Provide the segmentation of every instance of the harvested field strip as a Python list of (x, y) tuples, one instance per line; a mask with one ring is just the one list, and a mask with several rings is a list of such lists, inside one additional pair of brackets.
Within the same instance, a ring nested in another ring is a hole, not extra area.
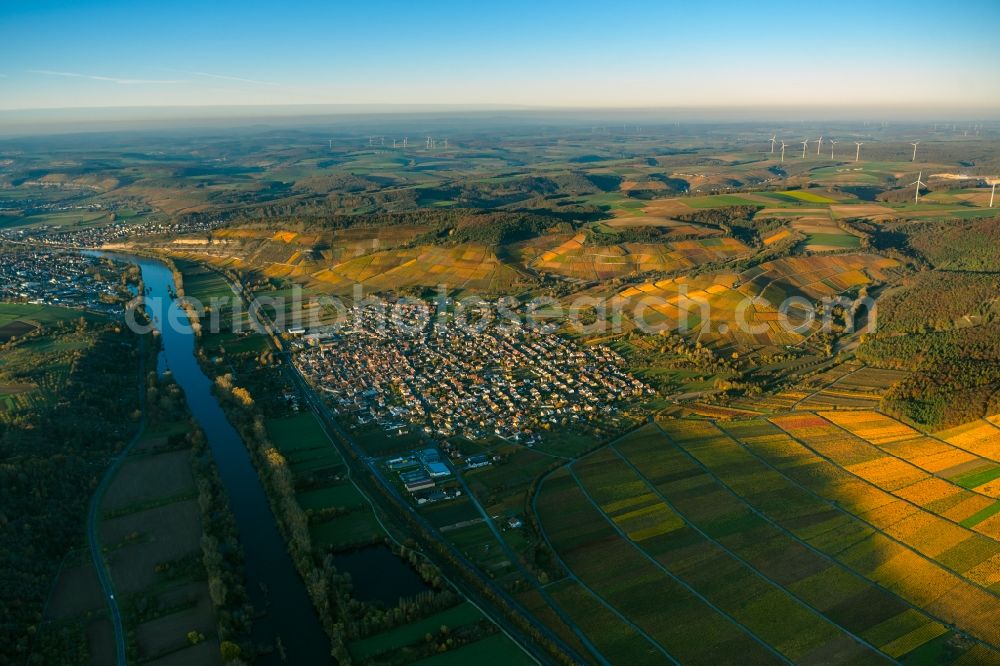
[(791, 236), (791, 232), (787, 229), (784, 228), (763, 239), (763, 243), (766, 245), (772, 245), (788, 238)]
[[(807, 527), (826, 518), (829, 511), (813, 499), (793, 492), (789, 499), (775, 490), (782, 480), (776, 473), (758, 470), (742, 473), (728, 465), (738, 477), (728, 485), (683, 447), (671, 445), (669, 438), (655, 430), (635, 433), (615, 446), (638, 473), (667, 497), (693, 523), (817, 609), (835, 622), (879, 647), (900, 639), (912, 626), (898, 633), (883, 629), (876, 637), (869, 635), (870, 628), (886, 626), (903, 613), (917, 613), (924, 623), (945, 630), (943, 626), (892, 591), (871, 580), (807, 540), (811, 534)], [(691, 421), (704, 430), (698, 434), (719, 441), (723, 448), (743, 455), (741, 449), (708, 424)]]
[(788, 190), (776, 193), (778, 195), (791, 198), (802, 201), (812, 203), (822, 203), (826, 204), (837, 203), (837, 201), (828, 197), (817, 194), (813, 192), (800, 190)]
[(637, 625), (668, 652), (673, 660), (681, 662), (727, 662), (746, 660), (761, 663), (781, 663), (776, 657), (676, 581), (666, 576), (651, 562), (622, 539), (587, 499), (582, 490), (566, 470), (561, 470), (547, 479), (542, 487), (538, 504), (541, 523), (556, 551), (574, 574), (604, 600)]
[[(814, 472), (826, 463), (805, 464), (795, 456), (787, 457), (788, 445), (799, 446), (784, 433), (768, 432), (767, 426), (779, 430), (771, 424), (752, 423), (726, 425), (726, 431), (736, 438), (728, 446), (725, 441), (711, 440), (711, 451), (705, 451), (704, 441), (676, 440), (719, 474), (721, 479), (730, 474), (745, 474), (756, 465), (776, 473), (781, 479), (772, 479), (782, 485), (781, 493), (786, 505), (803, 492), (817, 506), (826, 505), (826, 519), (809, 526), (804, 531), (810, 542), (934, 616), (961, 627), (971, 635), (995, 647), (1000, 643), (1000, 626), (986, 618), (1000, 611), (1000, 603), (995, 594), (944, 569), (942, 565), (914, 551), (896, 538), (881, 531), (834, 500), (824, 497), (815, 487)], [(866, 505), (866, 498), (846, 497), (853, 506)], [(717, 459), (725, 451), (729, 464), (721, 468)], [(869, 510), (879, 508), (876, 502)], [(737, 438), (744, 446), (736, 445)], [(826, 484), (820, 479), (820, 488)]]
[[(781, 416), (770, 419), (805, 448), (843, 470), (839, 475), (844, 478), (844, 473), (881, 489), (920, 510), (929, 512), (954, 525), (959, 524), (947, 511), (959, 503), (979, 509), (991, 505), (994, 498), (967, 490), (968, 486), (946, 476), (926, 471), (906, 460), (864, 441), (845, 430), (818, 424), (816, 415), (800, 416)], [(977, 472), (969, 476), (971, 485), (985, 483), (990, 477)], [(800, 429), (795, 426), (803, 423), (812, 424)], [(842, 483), (851, 484), (849, 478)]]
[[(914, 503), (898, 498), (842, 468), (836, 458), (817, 451), (811, 445), (822, 446), (822, 441), (801, 439), (801, 432), (792, 432), (786, 441), (770, 444), (771, 450), (778, 449), (784, 460), (794, 460), (798, 470), (807, 469), (810, 486), (821, 495), (848, 509), (866, 523), (909, 549), (989, 594), (996, 594), (985, 588), (1000, 581), (1000, 550), (996, 541), (971, 531), (959, 524), (927, 512)], [(777, 418), (772, 420), (781, 425), (789, 420)]]
[(936, 433), (934, 437), (939, 440), (945, 441), (953, 446), (994, 462), (1000, 462), (1000, 428), (992, 419), (1000, 420), (1000, 417), (988, 417), (988, 418)]
[[(961, 472), (955, 469), (961, 466), (963, 471), (975, 471), (979, 473), (989, 469), (997, 470), (993, 475), (1000, 475), (1000, 463), (987, 457), (982, 456), (961, 446), (960, 442), (975, 445), (984, 441), (989, 443), (989, 438), (978, 436), (982, 434), (977, 428), (959, 435), (951, 434), (954, 441), (949, 441), (945, 438), (928, 436), (886, 416), (873, 412), (860, 412), (853, 414), (828, 414), (824, 416), (851, 435), (870, 443), (892, 456), (903, 459), (928, 472), (955, 481)], [(981, 482), (964, 487), (973, 487), (997, 477), (986, 474)], [(1000, 435), (996, 439), (1000, 445)]]
[[(800, 660), (808, 654), (844, 657), (853, 649), (850, 659), (875, 656), (877, 649), (856, 636), (835, 625), (818, 610), (780, 585), (737, 554), (724, 546), (692, 522), (686, 521), (686, 527), (665, 532), (664, 538), (643, 540), (633, 539), (643, 550), (789, 659)], [(604, 508), (606, 500), (632, 489), (644, 496), (653, 493), (658, 505), (675, 517), (676, 509), (656, 487), (636, 473), (629, 463), (613, 449), (605, 449), (575, 464), (580, 479), (608, 517), (617, 522)], [(643, 485), (636, 488), (636, 478)]]

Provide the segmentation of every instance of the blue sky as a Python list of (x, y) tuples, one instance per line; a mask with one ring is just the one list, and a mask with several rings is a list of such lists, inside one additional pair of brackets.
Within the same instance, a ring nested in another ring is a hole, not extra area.
[(715, 2), (703, 4), (637, 0), (632, 2), (459, 2), (437, 1), (218, 2), (214, 1), (0, 1), (0, 109), (248, 104), (459, 104), (612, 107), (770, 106), (797, 105), (936, 107), (1000, 109), (1000, 0), (974, 1), (948, 6), (938, 2)]

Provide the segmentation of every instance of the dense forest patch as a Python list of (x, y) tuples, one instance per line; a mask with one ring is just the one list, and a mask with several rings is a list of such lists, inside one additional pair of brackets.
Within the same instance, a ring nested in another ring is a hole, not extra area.
[(960, 424), (1000, 410), (1000, 333), (994, 325), (929, 332), (920, 335), (880, 333), (865, 341), (858, 349), (858, 359), (877, 367), (904, 369), (916, 372), (890, 390), (883, 398), (882, 408), (890, 414), (909, 419), (934, 429)]
[(138, 404), (137, 349), (135, 336), (113, 325), (89, 323), (82, 319), (8, 343), (0, 352), (3, 361), (1, 381), (37, 386), (0, 412), (0, 528), (0, 662), (15, 663), (25, 660), (32, 632), (25, 632), (25, 627), (36, 627), (41, 620), (44, 602), (59, 564), (66, 552), (82, 538), (87, 500), (111, 456), (133, 435)]
[(989, 323), (996, 315), (996, 306), (1000, 297), (1000, 275), (958, 272), (931, 271), (916, 274), (900, 288), (879, 301), (878, 326), (880, 332), (916, 332), (931, 329), (941, 330), (974, 323)]
[(935, 267), (953, 270), (984, 271), (1000, 271), (1000, 218), (986, 218), (970, 221), (960, 221), (954, 220), (924, 223), (906, 229), (910, 247), (919, 252)]

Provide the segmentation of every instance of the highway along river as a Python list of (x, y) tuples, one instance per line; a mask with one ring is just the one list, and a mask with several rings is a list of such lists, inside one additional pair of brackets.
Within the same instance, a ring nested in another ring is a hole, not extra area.
[[(241, 438), (227, 419), (211, 390), (212, 382), (202, 371), (195, 356), (195, 337), (178, 307), (168, 316), (172, 293), (176, 291), (171, 271), (162, 263), (153, 259), (110, 253), (92, 253), (97, 255), (138, 264), (147, 292), (147, 306), (161, 335), (163, 346), (158, 363), (159, 372), (169, 370), (185, 395), (187, 403), (195, 419), (204, 431), (230, 502), (245, 555), (246, 586), (255, 610), (266, 612), (254, 622), (253, 637), (257, 644), (276, 645), (279, 637), (288, 665), (331, 663), (329, 639), (322, 628), (311, 601), (287, 551), (285, 541), (278, 530), (256, 470)], [(276, 652), (255, 663), (283, 663)]]

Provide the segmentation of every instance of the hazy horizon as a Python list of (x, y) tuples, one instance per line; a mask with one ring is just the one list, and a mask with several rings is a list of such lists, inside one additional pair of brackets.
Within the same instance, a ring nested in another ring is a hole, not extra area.
[(423, 124), (497, 122), (518, 126), (545, 124), (607, 127), (611, 129), (624, 123), (655, 127), (673, 123), (694, 124), (768, 124), (779, 125), (838, 123), (894, 124), (993, 122), (1000, 120), (1000, 111), (991, 110), (946, 108), (904, 109), (885, 107), (680, 107), (668, 108), (530, 107), (475, 105), (318, 105), (124, 107), (101, 107), (54, 109), (0, 110), (0, 137), (119, 131), (143, 131), (255, 127), (327, 127), (331, 130), (363, 126), (375, 131), (404, 126), (419, 127)]

